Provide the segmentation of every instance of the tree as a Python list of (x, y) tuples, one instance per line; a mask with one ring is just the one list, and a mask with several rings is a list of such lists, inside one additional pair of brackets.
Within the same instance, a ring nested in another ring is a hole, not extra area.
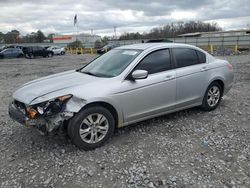
[(53, 36), (56, 34), (52, 33), (49, 33), (51, 34), (48, 34), (47, 39), (51, 42), (49, 43), (53, 43)]
[(102, 46), (104, 46), (108, 44), (108, 40), (109, 40), (107, 36), (104, 36), (101, 40)]
[(31, 32), (33, 33), (28, 34), (22, 38), (22, 42), (25, 43), (36, 43), (37, 41), (37, 37), (35, 32)]
[(4, 33), (0, 32), (0, 43), (3, 43), (4, 41)]
[(67, 47), (76, 48), (80, 47), (83, 48), (83, 45), (81, 41), (77, 40), (73, 42), (68, 44)]
[(145, 33), (141, 34), (137, 33), (124, 33), (124, 34), (120, 36), (120, 40), (143, 39), (147, 38), (148, 39), (166, 38), (171, 37), (175, 37), (181, 34), (187, 33), (200, 32), (205, 32), (218, 31), (222, 30), (218, 25), (216, 22), (212, 23), (206, 23), (199, 21), (191, 21), (189, 22), (179, 22), (167, 24), (161, 27), (156, 27), (151, 29), (149, 33)]
[(6, 33), (3, 37), (5, 43), (16, 43), (20, 40), (19, 39), (20, 32), (16, 30), (12, 30), (12, 31)]
[(96, 48), (101, 48), (102, 46), (102, 42), (100, 40), (96, 40), (94, 46)]
[(36, 33), (36, 42), (41, 43), (46, 39), (46, 38), (42, 31), (40, 30), (39, 29)]

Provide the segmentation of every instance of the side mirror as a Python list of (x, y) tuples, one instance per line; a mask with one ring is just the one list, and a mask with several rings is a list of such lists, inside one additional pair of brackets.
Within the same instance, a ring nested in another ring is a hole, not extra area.
[(132, 73), (132, 77), (134, 80), (141, 79), (146, 79), (148, 76), (148, 71), (144, 70), (136, 70)]

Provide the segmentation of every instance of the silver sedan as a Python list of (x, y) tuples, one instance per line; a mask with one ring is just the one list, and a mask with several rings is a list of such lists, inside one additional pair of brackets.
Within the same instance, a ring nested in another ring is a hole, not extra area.
[(66, 131), (75, 145), (86, 150), (93, 149), (102, 145), (111, 137), (115, 129), (137, 122), (165, 114), (197, 106), (200, 106), (203, 110), (208, 111), (216, 109), (222, 98), (230, 89), (233, 83), (233, 74), (232, 65), (224, 60), (217, 59), (201, 49), (193, 46), (181, 44), (167, 43), (146, 43), (119, 47), (112, 50), (94, 60), (85, 66), (77, 70), (73, 70), (49, 76), (35, 80), (25, 84), (16, 91), (13, 95), (13, 101), (9, 107), (9, 114), (11, 118), (23, 124), (34, 126), (44, 134), (51, 134), (57, 131)]

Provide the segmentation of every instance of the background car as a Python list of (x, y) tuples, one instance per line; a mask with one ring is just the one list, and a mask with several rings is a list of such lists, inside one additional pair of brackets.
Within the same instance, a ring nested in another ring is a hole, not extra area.
[(4, 44), (3, 46), (0, 46), (0, 52), (5, 49), (5, 48)]
[(97, 53), (99, 54), (103, 54), (109, 51), (114, 48), (120, 46), (117, 44), (108, 44), (103, 47), (99, 49), (97, 49)]
[(35, 46), (27, 46), (29, 47), (24, 47), (23, 50), (24, 56), (27, 58), (32, 58), (30, 59), (37, 57), (37, 56), (48, 57), (53, 57), (54, 53), (53, 51), (43, 48), (45, 47)]
[(23, 46), (19, 45), (8, 45), (6, 46), (2, 46), (0, 47), (0, 51), (1, 51), (8, 48), (17, 48), (22, 50), (23, 48)]
[(8, 48), (6, 49), (5, 49), (0, 52), (0, 58), (19, 58), (24, 56), (24, 54), (22, 50), (18, 48)]
[(50, 47), (46, 49), (49, 50), (53, 51), (54, 55), (64, 55), (66, 52), (64, 47), (58, 47), (52, 46), (54, 47)]

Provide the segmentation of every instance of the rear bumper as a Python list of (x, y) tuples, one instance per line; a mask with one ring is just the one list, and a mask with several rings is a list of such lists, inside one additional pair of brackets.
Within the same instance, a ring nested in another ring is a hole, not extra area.
[(233, 83), (231, 83), (224, 88), (224, 92), (223, 95), (226, 95), (232, 87), (233, 85)]
[(223, 92), (224, 95), (228, 93), (231, 88), (232, 88), (234, 80), (234, 75), (233, 71), (232, 71), (228, 73), (226, 82), (224, 86), (224, 94)]

